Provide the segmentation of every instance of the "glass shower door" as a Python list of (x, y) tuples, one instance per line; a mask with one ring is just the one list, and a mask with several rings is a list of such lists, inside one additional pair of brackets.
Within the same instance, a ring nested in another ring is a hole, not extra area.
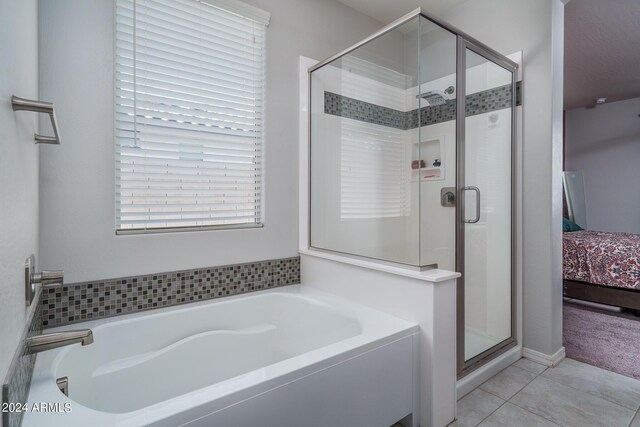
[(459, 347), (458, 364), (460, 374), (471, 370), (514, 342), (513, 277), (513, 187), (513, 122), (515, 103), (515, 71), (511, 65), (492, 53), (461, 39), (459, 59), (465, 72), (458, 84), (464, 84), (464, 119), (459, 127), (458, 164), (458, 189), (459, 199), (457, 235), (457, 268), (464, 275), (459, 283), (459, 323), (463, 328), (459, 333)]

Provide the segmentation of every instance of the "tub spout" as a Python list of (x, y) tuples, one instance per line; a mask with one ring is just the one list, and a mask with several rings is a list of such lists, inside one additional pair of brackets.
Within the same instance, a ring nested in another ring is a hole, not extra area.
[(53, 349), (72, 344), (79, 343), (84, 346), (91, 344), (94, 342), (92, 330), (88, 329), (80, 329), (82, 330), (77, 330), (53, 333), (46, 334), (30, 337), (26, 339), (26, 345), (29, 353), (37, 353), (48, 350)]

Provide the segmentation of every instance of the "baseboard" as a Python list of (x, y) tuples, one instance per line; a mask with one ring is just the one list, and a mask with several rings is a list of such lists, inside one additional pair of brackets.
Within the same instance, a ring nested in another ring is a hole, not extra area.
[(548, 355), (528, 348), (522, 348), (522, 357), (549, 367), (554, 367), (558, 365), (566, 356), (565, 347), (561, 347), (559, 350), (552, 355)]
[(620, 313), (624, 310), (620, 307), (604, 304), (573, 298), (564, 298), (564, 302), (570, 303), (576, 305), (580, 305), (607, 311), (616, 313)]

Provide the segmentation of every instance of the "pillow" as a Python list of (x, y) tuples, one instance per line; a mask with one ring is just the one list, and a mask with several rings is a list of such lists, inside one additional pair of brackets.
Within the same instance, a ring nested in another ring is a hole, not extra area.
[(563, 218), (563, 232), (571, 232), (580, 231), (584, 229), (582, 228), (574, 222), (570, 220), (567, 218)]

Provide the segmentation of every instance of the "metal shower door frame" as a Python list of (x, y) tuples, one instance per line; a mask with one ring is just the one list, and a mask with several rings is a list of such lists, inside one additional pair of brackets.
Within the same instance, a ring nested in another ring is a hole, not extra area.
[[(495, 50), (468, 35), (455, 27), (428, 16), (420, 7), (384, 27), (370, 36), (318, 63), (308, 69), (308, 95), (309, 99), (308, 118), (309, 122), (308, 135), (308, 149), (311, 154), (311, 135), (312, 131), (311, 100), (312, 72), (378, 38), (417, 17), (421, 16), (457, 36), (456, 94), (456, 144), (457, 158), (456, 187), (457, 191), (455, 240), (456, 250), (456, 270), (463, 274), (457, 284), (457, 371), (460, 378), (478, 368), (488, 361), (516, 345), (517, 312), (516, 283), (517, 236), (516, 217), (516, 178), (517, 174), (516, 149), (516, 94), (517, 64)], [(511, 337), (488, 350), (465, 362), (464, 357), (464, 219), (464, 209), (461, 191), (464, 181), (464, 152), (465, 110), (465, 88), (466, 68), (465, 53), (467, 48), (481, 56), (512, 72), (511, 171), (512, 186), (511, 233)], [(311, 155), (308, 156), (308, 223), (311, 224)], [(308, 242), (311, 243), (311, 227), (308, 227)]]
[[(499, 53), (472, 39), (468, 39), (464, 35), (458, 34), (457, 47), (456, 88), (457, 92), (456, 99), (457, 108), (456, 115), (456, 186), (457, 190), (456, 217), (456, 271), (463, 275), (457, 279), (457, 372), (459, 379), (482, 366), (487, 362), (517, 345), (517, 273), (516, 269), (517, 255), (517, 194), (516, 187), (517, 169), (516, 124), (516, 100), (517, 64)], [(510, 269), (511, 289), (511, 333), (509, 338), (486, 350), (468, 360), (465, 360), (465, 224), (466, 226), (464, 203), (465, 178), (466, 86), (466, 55), (467, 49), (510, 72), (512, 77), (511, 136), (511, 261)]]

